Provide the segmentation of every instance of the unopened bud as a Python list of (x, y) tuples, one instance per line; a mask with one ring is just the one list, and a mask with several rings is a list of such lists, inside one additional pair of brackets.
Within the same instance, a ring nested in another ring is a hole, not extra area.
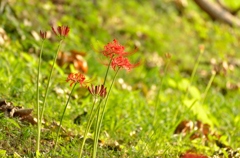
[(165, 56), (166, 58), (170, 59), (171, 58), (171, 54), (170, 53), (166, 53)]
[(201, 53), (203, 53), (205, 49), (205, 46), (203, 45), (199, 45), (200, 54)]

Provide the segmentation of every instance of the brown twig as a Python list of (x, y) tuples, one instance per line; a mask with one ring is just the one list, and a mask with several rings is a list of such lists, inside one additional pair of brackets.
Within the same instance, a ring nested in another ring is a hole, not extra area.
[(212, 19), (222, 21), (232, 26), (240, 27), (240, 19), (239, 19), (231, 14), (231, 13), (222, 8), (221, 6), (208, 0), (194, 0), (196, 4), (212, 18)]
[(240, 7), (238, 7), (238, 8), (234, 10), (230, 8), (229, 8), (223, 4), (225, 3), (222, 2), (222, 0), (216, 0), (216, 2), (217, 2), (219, 6), (222, 6), (220, 7), (227, 11), (231, 13), (232, 15), (236, 15), (240, 10)]

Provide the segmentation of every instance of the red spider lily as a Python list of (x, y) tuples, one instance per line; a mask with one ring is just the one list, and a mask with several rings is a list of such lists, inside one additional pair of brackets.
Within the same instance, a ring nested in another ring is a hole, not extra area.
[(46, 39), (47, 35), (47, 32), (42, 32), (40, 29), (40, 35), (43, 40)]
[(85, 76), (80, 73), (77, 73), (73, 74), (75, 73), (70, 73), (70, 74), (67, 79), (66, 81), (69, 82), (67, 81), (72, 81), (72, 84), (71, 82), (70, 87), (75, 83), (79, 82), (79, 83), (81, 86), (81, 88), (84, 84), (86, 89), (87, 88), (87, 84), (91, 82), (89, 81), (85, 81), (86, 77), (85, 79)]
[(104, 50), (100, 51), (97, 51), (97, 50), (93, 48), (96, 52), (97, 52), (103, 53), (104, 57), (105, 55), (106, 57), (111, 59), (114, 56), (128, 56), (133, 54), (138, 50), (136, 49), (131, 52), (125, 52), (125, 47), (120, 44), (119, 43), (115, 38), (113, 41), (114, 42), (108, 43), (105, 47), (104, 45)]
[(119, 56), (114, 58), (113, 59), (111, 63), (111, 67), (115, 70), (113, 71), (116, 71), (116, 67), (122, 69), (123, 67), (126, 71), (130, 72), (132, 68), (134, 68), (140, 65), (141, 63), (141, 61), (140, 61), (136, 64), (134, 64), (134, 65), (130, 63), (127, 57)]
[(105, 98), (107, 93), (106, 87), (105, 89), (103, 84), (102, 86), (101, 84), (101, 90), (99, 85), (97, 86), (95, 86), (95, 90), (93, 85), (92, 84), (90, 89), (90, 87), (88, 87), (89, 92), (93, 95), (95, 96), (99, 96), (103, 98)]
[(58, 26), (57, 28), (58, 34), (56, 31), (52, 26), (52, 29), (55, 35), (61, 38), (64, 37), (64, 38), (67, 37), (70, 30), (71, 29), (67, 26)]

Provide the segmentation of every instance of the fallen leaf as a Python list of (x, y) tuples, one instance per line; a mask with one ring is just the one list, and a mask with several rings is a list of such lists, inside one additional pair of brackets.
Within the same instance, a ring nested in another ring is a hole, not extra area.
[(11, 117), (18, 117), (20, 121), (26, 122), (26, 121), (32, 124), (32, 125), (37, 124), (33, 117), (32, 115), (31, 117), (31, 114), (33, 110), (34, 109), (23, 109), (23, 107), (18, 106), (14, 106), (12, 102), (8, 102), (5, 100), (0, 100), (0, 112), (5, 113), (3, 114), (7, 117), (13, 118)]
[(36, 125), (37, 123), (31, 115), (26, 115), (24, 116), (19, 118), (20, 121), (30, 123), (33, 125)]
[(28, 115), (30, 115), (32, 113), (33, 109), (18, 109), (20, 110), (15, 110), (14, 115), (13, 113), (13, 117), (22, 117)]
[(177, 127), (174, 132), (174, 134), (178, 134), (183, 133), (183, 136), (185, 136), (193, 130), (193, 127), (194, 125), (192, 121), (185, 120), (181, 122), (180, 123)]
[(57, 62), (59, 66), (63, 66), (63, 65), (67, 64), (67, 68), (70, 68), (70, 64), (73, 64), (74, 68), (79, 71), (85, 73), (87, 73), (88, 69), (88, 65), (86, 60), (83, 57), (87, 54), (84, 52), (80, 52), (76, 50), (70, 50), (70, 52), (60, 52), (58, 55), (58, 57)]

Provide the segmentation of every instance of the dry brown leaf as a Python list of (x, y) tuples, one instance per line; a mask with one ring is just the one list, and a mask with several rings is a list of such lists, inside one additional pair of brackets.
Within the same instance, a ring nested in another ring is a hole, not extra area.
[(181, 122), (180, 123), (177, 127), (174, 132), (174, 134), (178, 134), (183, 133), (183, 136), (186, 136), (188, 132), (189, 134), (193, 129), (193, 122), (191, 121), (185, 120)]
[(57, 62), (59, 66), (63, 66), (63, 65), (67, 64), (67, 68), (71, 67), (70, 66), (70, 64), (73, 64), (75, 69), (81, 72), (86, 73), (87, 73), (88, 69), (87, 61), (83, 58), (86, 54), (85, 52), (79, 52), (75, 50), (70, 50), (70, 52), (61, 52), (58, 54), (58, 58)]
[(32, 113), (33, 109), (18, 109), (20, 110), (15, 110), (14, 115), (13, 113), (13, 117), (23, 117), (27, 115), (30, 115)]
[(185, 136), (190, 133), (192, 133), (192, 135), (190, 137), (191, 140), (198, 138), (202, 138), (205, 141), (209, 140), (208, 137), (209, 134), (213, 136), (217, 139), (220, 139), (221, 135), (219, 135), (215, 133), (210, 131), (210, 125), (208, 124), (204, 124), (199, 120), (198, 119), (195, 123), (192, 121), (185, 120), (181, 122), (180, 123), (177, 127), (174, 132), (174, 134), (178, 134), (182, 133), (183, 136)]
[(20, 121), (30, 123), (33, 125), (36, 125), (37, 123), (31, 115), (26, 115), (24, 116), (19, 118)]
[(8, 102), (5, 100), (0, 100), (0, 112), (3, 112), (6, 117), (10, 117), (10, 118), (14, 117), (18, 117), (20, 121), (26, 122), (26, 120), (29, 124), (30, 123), (34, 125), (35, 124), (37, 124), (33, 117), (32, 118), (31, 114), (33, 110), (34, 109), (23, 109), (23, 107), (18, 106), (14, 106), (12, 102)]

